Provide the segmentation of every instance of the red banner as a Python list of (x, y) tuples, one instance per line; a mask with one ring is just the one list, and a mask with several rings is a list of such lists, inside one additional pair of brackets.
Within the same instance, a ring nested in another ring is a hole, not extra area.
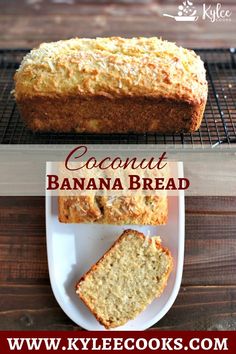
[(229, 331), (163, 331), (152, 330), (143, 332), (99, 331), (100, 332), (72, 331), (65, 332), (59, 331), (0, 331), (0, 353), (39, 353), (52, 352), (61, 353), (77, 351), (76, 352), (82, 351), (88, 353), (97, 352), (95, 353), (103, 352), (136, 353), (141, 352), (145, 353), (162, 352), (174, 352), (185, 353), (200, 352), (217, 353), (219, 352), (236, 353), (236, 333)]

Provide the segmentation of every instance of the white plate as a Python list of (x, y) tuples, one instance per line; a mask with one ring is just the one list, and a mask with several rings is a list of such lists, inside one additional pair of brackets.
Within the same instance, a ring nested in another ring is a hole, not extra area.
[[(53, 292), (59, 304), (65, 313), (78, 325), (88, 330), (104, 330), (104, 326), (101, 326), (75, 293), (75, 285), (80, 278), (105, 252), (125, 229), (130, 228), (135, 229), (146, 234), (150, 231), (150, 236), (161, 236), (163, 245), (169, 248), (174, 259), (174, 269), (169, 277), (168, 284), (160, 298), (156, 299), (134, 320), (130, 321), (124, 326), (117, 328), (117, 330), (144, 330), (150, 327), (156, 323), (165, 315), (172, 305), (175, 300), (178, 293), (181, 282), (184, 256), (184, 232), (185, 226), (184, 197), (183, 193), (177, 197), (173, 196), (169, 197), (169, 216), (167, 225), (161, 226), (133, 226), (129, 225), (125, 226), (85, 224), (63, 224), (58, 221), (58, 212), (57, 197), (46, 196), (46, 217), (47, 239), (47, 251), (50, 279)], [(183, 167), (182, 163), (177, 163), (178, 177), (183, 177)]]

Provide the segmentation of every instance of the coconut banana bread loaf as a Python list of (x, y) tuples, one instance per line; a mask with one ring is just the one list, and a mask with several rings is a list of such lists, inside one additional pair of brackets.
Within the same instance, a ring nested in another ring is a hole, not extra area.
[(59, 196), (59, 221), (63, 223), (92, 223), (113, 224), (117, 224), (121, 225), (126, 224), (144, 224), (151, 225), (166, 224), (168, 216), (168, 207), (167, 196), (150, 196), (142, 195), (125, 197), (121, 196), (119, 197), (87, 195), (88, 196)]
[(133, 230), (126, 230), (98, 262), (81, 278), (76, 287), (76, 292), (101, 324), (108, 329), (123, 325), (128, 321), (133, 319), (141, 312), (156, 298), (160, 296), (166, 286), (169, 275), (172, 269), (173, 263), (169, 250), (163, 248), (159, 242), (144, 236), (143, 234)]
[(170, 133), (179, 132), (192, 132), (198, 129), (201, 123), (207, 98), (207, 84), (204, 66), (200, 58), (194, 51), (185, 49), (167, 41), (156, 38), (134, 38), (128, 39), (116, 37), (109, 38), (83, 39), (78, 38), (50, 43), (44, 43), (25, 56), (15, 76), (15, 96), (21, 115), (28, 127), (34, 131), (77, 132), (104, 133), (133, 132), (141, 133), (150, 132)]

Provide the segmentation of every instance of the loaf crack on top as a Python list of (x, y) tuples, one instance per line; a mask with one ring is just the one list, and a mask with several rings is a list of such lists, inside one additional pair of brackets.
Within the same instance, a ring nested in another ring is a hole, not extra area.
[(123, 225), (124, 224), (132, 224), (153, 225), (166, 224), (168, 217), (168, 199), (166, 195), (160, 196), (156, 195), (152, 196), (142, 194), (135, 196), (99, 196), (95, 195), (79, 196), (58, 196), (59, 204), (59, 221), (65, 223), (90, 223), (113, 224)]
[(62, 94), (71, 95), (78, 94), (91, 95), (134, 96), (162, 96), (183, 99), (200, 103), (207, 95), (203, 88), (207, 85), (205, 77), (205, 71), (203, 63), (200, 58), (195, 52), (178, 46), (173, 43), (154, 37), (150, 38), (136, 38), (126, 39), (118, 37), (107, 38), (85, 39), (78, 38), (50, 43), (44, 43), (25, 56), (16, 75), (16, 99), (23, 96), (31, 97), (35, 95), (55, 95)]

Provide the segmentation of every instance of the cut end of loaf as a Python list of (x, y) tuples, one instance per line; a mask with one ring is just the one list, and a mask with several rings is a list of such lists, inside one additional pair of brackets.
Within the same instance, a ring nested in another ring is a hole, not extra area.
[(98, 262), (81, 278), (76, 287), (76, 292), (89, 309), (103, 326), (108, 329), (121, 326), (133, 319), (140, 313), (157, 297), (161, 295), (167, 283), (168, 278), (173, 266), (173, 263), (170, 251), (162, 247), (158, 238), (153, 238), (146, 237), (141, 233), (134, 230), (126, 230)]

